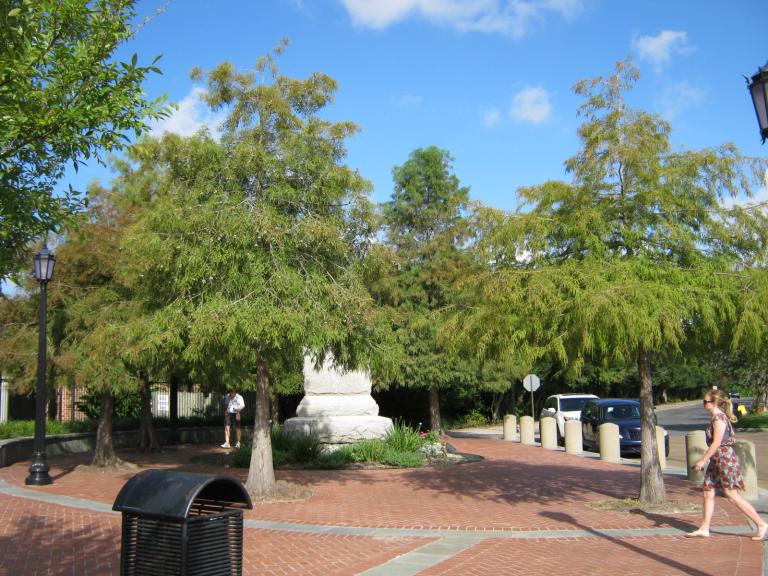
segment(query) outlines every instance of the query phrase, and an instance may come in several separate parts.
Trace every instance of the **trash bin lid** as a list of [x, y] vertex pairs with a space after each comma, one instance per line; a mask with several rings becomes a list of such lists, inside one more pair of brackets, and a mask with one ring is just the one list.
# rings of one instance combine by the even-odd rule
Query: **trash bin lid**
[[133, 476], [123, 487], [117, 496], [113, 506], [113, 510], [162, 519], [182, 521], [188, 518], [192, 506], [198, 499], [214, 503], [219, 503], [232, 508], [253, 508], [251, 500], [244, 486], [236, 479], [222, 475], [214, 475], [154, 469], [148, 469]]

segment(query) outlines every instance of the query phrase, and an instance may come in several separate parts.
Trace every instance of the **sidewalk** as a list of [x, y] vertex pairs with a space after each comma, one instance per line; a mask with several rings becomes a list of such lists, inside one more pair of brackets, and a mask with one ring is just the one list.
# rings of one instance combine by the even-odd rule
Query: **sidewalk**
[[[408, 470], [392, 469], [336, 471], [279, 471], [277, 478], [313, 486], [314, 496], [304, 501], [258, 504], [245, 514], [244, 574], [425, 575], [573, 574], [596, 575], [633, 574], [757, 576], [763, 574], [763, 544], [749, 540], [750, 528], [731, 504], [719, 498], [712, 539], [685, 539], [683, 535], [698, 522], [699, 514], [664, 514], [608, 512], [589, 507], [589, 503], [638, 495], [639, 468], [504, 441], [485, 435], [481, 437], [453, 437], [450, 442], [457, 450], [482, 456], [483, 461], [468, 464]], [[119, 575], [120, 515], [110, 511], [118, 490], [135, 472], [94, 472], [76, 466], [88, 461], [81, 455], [51, 458], [54, 485], [32, 488], [23, 486], [28, 462], [0, 469], [0, 575]], [[170, 449], [160, 456], [120, 455], [145, 467], [169, 467], [221, 474], [222, 469], [189, 462], [220, 451], [212, 447], [183, 446]], [[665, 478], [668, 499], [700, 502], [699, 488], [671, 474]], [[228, 469], [226, 473], [244, 481], [248, 470]], [[482, 435], [465, 429], [464, 435]]]

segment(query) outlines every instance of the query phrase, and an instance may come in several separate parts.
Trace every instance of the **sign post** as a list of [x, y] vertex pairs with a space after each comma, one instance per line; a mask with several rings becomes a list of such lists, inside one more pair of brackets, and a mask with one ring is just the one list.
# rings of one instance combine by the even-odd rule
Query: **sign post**
[[523, 385], [525, 389], [531, 393], [531, 415], [535, 421], [534, 409], [534, 405], [533, 394], [540, 386], [540, 379], [535, 374], [529, 374], [524, 377], [523, 381]]

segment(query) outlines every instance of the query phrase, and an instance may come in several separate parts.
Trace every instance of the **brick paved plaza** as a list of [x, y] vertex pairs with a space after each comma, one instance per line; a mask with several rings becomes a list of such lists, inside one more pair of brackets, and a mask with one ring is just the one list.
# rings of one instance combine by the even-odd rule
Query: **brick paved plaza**
[[[640, 468], [488, 438], [454, 438], [450, 442], [460, 451], [483, 456], [482, 462], [413, 470], [279, 471], [277, 478], [312, 486], [315, 496], [298, 502], [258, 503], [245, 514], [244, 575], [329, 574], [405, 575], [410, 574], [441, 575], [571, 574], [580, 575], [724, 575], [755, 576], [763, 574], [763, 544], [750, 540], [751, 529], [733, 506], [719, 498], [711, 539], [686, 539], [682, 535], [695, 527], [699, 514], [658, 514], [601, 511], [587, 505], [591, 502], [637, 496]], [[28, 462], [0, 469], [0, 575], [119, 575], [120, 515], [110, 510], [119, 489], [135, 472], [96, 472], [76, 466], [87, 462], [87, 455], [51, 458], [53, 485], [33, 488], [24, 486]], [[244, 481], [247, 471], [189, 464], [190, 456], [220, 452], [215, 447], [179, 446], [157, 455], [120, 454], [143, 467], [170, 467], [218, 474], [225, 472]], [[665, 479], [669, 499], [700, 502], [698, 487], [670, 474]]]

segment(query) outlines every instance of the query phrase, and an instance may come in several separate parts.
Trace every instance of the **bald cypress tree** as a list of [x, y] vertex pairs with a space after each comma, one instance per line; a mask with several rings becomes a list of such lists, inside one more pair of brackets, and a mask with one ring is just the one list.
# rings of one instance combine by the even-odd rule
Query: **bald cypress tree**
[[358, 130], [353, 123], [324, 121], [318, 114], [333, 98], [337, 82], [320, 72], [300, 81], [279, 74], [273, 53], [259, 61], [254, 70], [240, 71], [227, 62], [195, 77], [207, 80], [207, 104], [227, 113], [220, 142], [203, 133], [191, 138], [167, 137], [156, 151], [162, 166], [164, 192], [137, 221], [123, 246], [137, 256], [125, 280], [144, 297], [146, 307], [155, 311], [155, 322], [167, 332], [181, 335], [183, 360], [201, 372], [214, 367], [226, 383], [256, 390], [253, 450], [246, 488], [255, 495], [269, 494], [275, 487], [269, 428], [269, 396], [273, 374], [289, 361], [310, 352], [320, 356], [331, 351], [337, 362], [353, 368], [372, 361], [377, 329], [377, 313], [357, 271], [372, 235], [372, 207], [367, 197], [370, 186], [358, 173], [344, 165], [345, 140]]
[[623, 96], [639, 77], [629, 62], [619, 62], [613, 75], [580, 81], [574, 91], [585, 99], [579, 111], [584, 120], [579, 130], [582, 148], [565, 163], [572, 182], [551, 181], [519, 190], [523, 206], [513, 215], [492, 211], [485, 212], [483, 238], [475, 247], [490, 267], [467, 282], [465, 307], [457, 310], [449, 327], [456, 341], [480, 355], [516, 355], [531, 361], [548, 355], [577, 374], [587, 361], [632, 362], [637, 366], [642, 415], [641, 500], [656, 503], [666, 498], [654, 434], [651, 368], [654, 355], [678, 353], [685, 340], [697, 339], [710, 346], [725, 345], [758, 349], [764, 346], [766, 307], [764, 296], [765, 272], [759, 265], [765, 261], [766, 221], [759, 209], [725, 202], [731, 198], [752, 193], [766, 162], [742, 157], [733, 145], [693, 151], [674, 151], [670, 144], [670, 125], [660, 117], [629, 107]]

